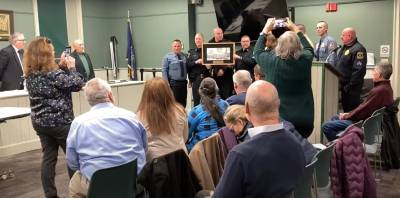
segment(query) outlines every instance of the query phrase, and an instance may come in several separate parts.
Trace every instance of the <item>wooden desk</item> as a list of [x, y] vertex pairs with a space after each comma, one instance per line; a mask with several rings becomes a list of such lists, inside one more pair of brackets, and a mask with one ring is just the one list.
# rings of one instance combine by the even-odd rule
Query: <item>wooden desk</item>
[[[17, 119], [7, 120], [7, 122], [0, 125], [0, 157], [2, 157], [41, 148], [40, 141], [33, 128], [30, 116]], [[144, 82], [140, 81], [127, 81], [125, 82], [117, 82], [110, 85], [115, 99], [115, 105], [129, 110], [135, 112], [140, 101], [144, 86]], [[29, 100], [27, 91], [21, 90], [16, 90], [14, 91], [8, 91], [0, 92], [0, 107], [21, 107], [30, 108]], [[74, 115], [77, 116], [90, 110], [90, 106], [86, 99], [85, 99], [83, 91], [72, 93], [73, 107]]]
[[30, 108], [24, 107], [0, 107], [0, 123], [4, 122], [8, 120], [25, 117], [30, 115], [31, 112]]
[[[31, 111], [30, 108], [22, 107], [0, 107], [0, 123], [3, 123], [7, 121], [8, 120], [20, 118], [24, 117], [29, 116]], [[11, 168], [7, 168], [4, 170], [0, 170], [0, 179], [7, 180], [5, 179], [11, 178], [15, 176]], [[0, 130], [0, 135], [1, 133], [1, 128]]]

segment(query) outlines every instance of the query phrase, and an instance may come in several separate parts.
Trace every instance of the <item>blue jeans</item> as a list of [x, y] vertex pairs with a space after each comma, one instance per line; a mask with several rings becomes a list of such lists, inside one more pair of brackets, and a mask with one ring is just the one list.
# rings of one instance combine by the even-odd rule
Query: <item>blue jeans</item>
[[338, 115], [336, 115], [332, 117], [330, 121], [326, 122], [322, 125], [322, 130], [325, 135], [329, 141], [332, 141], [338, 138], [337, 135], [339, 133], [346, 129], [349, 126], [354, 123], [350, 120], [340, 120]]

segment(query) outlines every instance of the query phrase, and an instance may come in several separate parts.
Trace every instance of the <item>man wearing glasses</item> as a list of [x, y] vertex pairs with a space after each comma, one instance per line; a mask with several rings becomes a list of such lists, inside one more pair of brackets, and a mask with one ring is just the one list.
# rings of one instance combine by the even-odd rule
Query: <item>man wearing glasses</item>
[[0, 91], [12, 90], [23, 89], [23, 58], [25, 39], [24, 35], [20, 32], [16, 32], [9, 37], [10, 45], [4, 48], [0, 52]]

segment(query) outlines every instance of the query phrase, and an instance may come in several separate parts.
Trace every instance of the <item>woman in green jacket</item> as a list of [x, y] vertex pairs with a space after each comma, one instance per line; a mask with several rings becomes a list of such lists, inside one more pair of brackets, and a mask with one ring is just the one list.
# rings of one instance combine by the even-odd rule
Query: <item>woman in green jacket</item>
[[313, 130], [314, 114], [314, 104], [311, 86], [311, 68], [313, 57], [313, 49], [305, 37], [289, 19], [283, 24], [291, 31], [287, 31], [280, 36], [275, 50], [271, 51], [265, 51], [265, 35], [273, 30], [275, 25], [275, 18], [269, 18], [265, 26], [258, 39], [254, 49], [254, 54], [256, 61], [260, 66], [265, 76], [265, 80], [273, 84], [277, 88], [281, 103], [280, 106], [280, 117], [293, 123], [298, 132], [305, 138], [309, 137]]

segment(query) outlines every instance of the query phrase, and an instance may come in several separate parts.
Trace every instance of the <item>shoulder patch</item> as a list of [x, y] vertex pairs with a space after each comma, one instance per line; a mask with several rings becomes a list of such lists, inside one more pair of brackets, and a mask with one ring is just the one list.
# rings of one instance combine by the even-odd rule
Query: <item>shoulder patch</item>
[[357, 55], [357, 59], [363, 59], [364, 57], [364, 53], [362, 52], [357, 52], [356, 57]]

